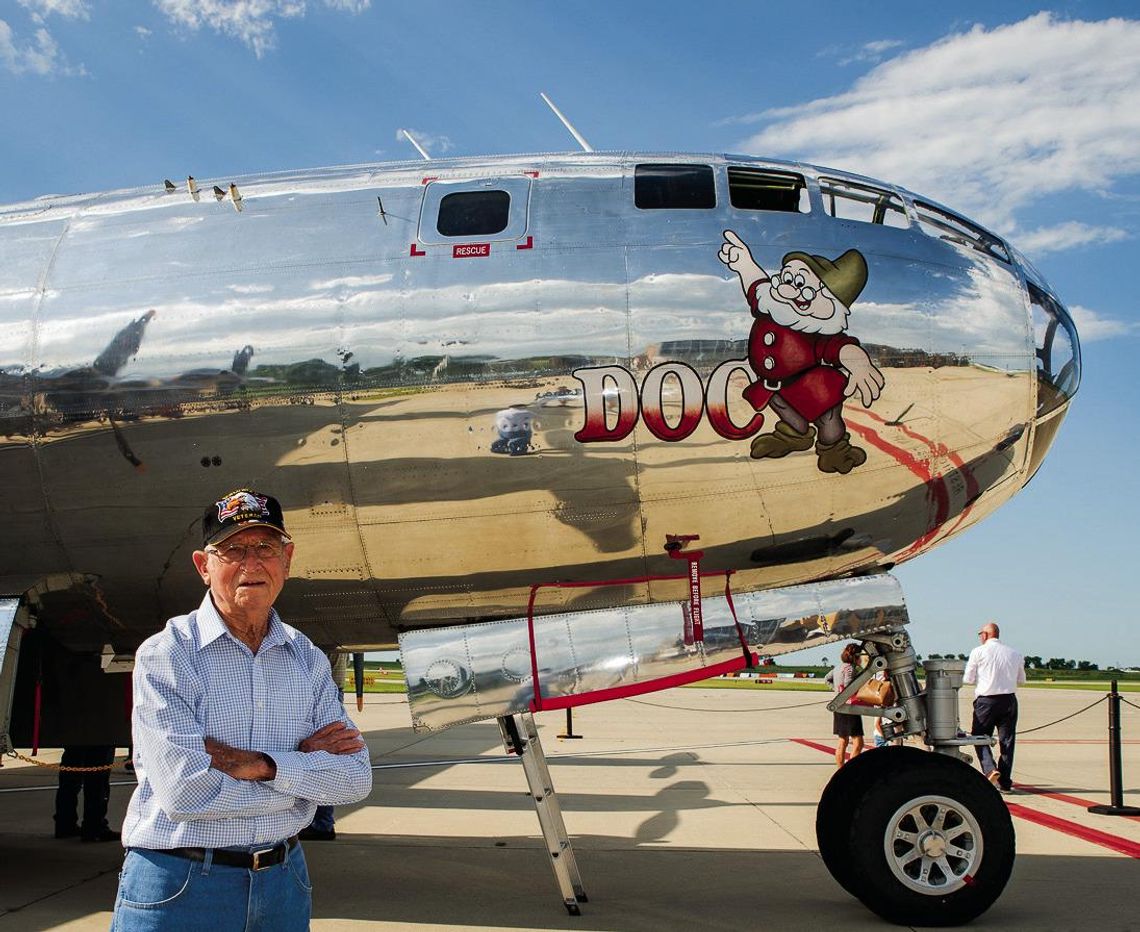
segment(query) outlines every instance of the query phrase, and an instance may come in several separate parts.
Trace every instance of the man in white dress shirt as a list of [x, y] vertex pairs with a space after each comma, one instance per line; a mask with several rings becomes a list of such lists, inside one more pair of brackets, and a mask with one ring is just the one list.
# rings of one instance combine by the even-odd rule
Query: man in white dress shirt
[[209, 505], [203, 520], [203, 548], [193, 553], [194, 566], [208, 590], [197, 610], [175, 618], [137, 650], [134, 677], [133, 740], [138, 784], [123, 825], [122, 840], [127, 849], [112, 921], [113, 932], [183, 932], [194, 929], [296, 932], [310, 928], [311, 888], [304, 853], [295, 836], [312, 820], [317, 805], [353, 804], [368, 795], [372, 784], [369, 755], [359, 731], [348, 720], [325, 654], [302, 634], [281, 621], [273, 605], [287, 578], [294, 547], [285, 530], [281, 507], [273, 497], [242, 488]]
[[989, 621], [978, 633], [982, 643], [970, 653], [964, 676], [964, 683], [976, 685], [971, 734], [991, 736], [997, 731], [1000, 757], [996, 763], [990, 745], [980, 745], [976, 749], [982, 771], [993, 784], [1004, 792], [1012, 791], [1012, 772], [1018, 711], [1016, 688], [1025, 682], [1024, 660], [1022, 654], [1000, 642], [998, 624]]

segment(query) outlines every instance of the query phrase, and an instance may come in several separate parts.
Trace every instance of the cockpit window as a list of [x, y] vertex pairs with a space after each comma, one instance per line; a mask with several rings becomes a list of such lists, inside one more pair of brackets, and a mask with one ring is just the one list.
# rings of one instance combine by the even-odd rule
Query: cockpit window
[[966, 219], [929, 203], [916, 200], [915, 205], [920, 227], [928, 235], [970, 247], [999, 259], [1004, 262], [1011, 263], [1011, 259], [1005, 246], [995, 235]]
[[877, 224], [899, 228], [909, 227], [904, 206], [900, 198], [891, 192], [866, 185], [830, 178], [820, 178], [820, 190], [827, 213], [834, 218]]
[[707, 165], [665, 164], [642, 164], [635, 167], [635, 206], [640, 209], [711, 209], [716, 207], [716, 197], [713, 169]]
[[1030, 282], [1028, 288], [1031, 301], [1037, 362], [1038, 398], [1036, 414], [1040, 417], [1054, 410], [1074, 395], [1079, 385], [1081, 373], [1080, 352], [1075, 326], [1068, 312], [1051, 296]]
[[806, 186], [803, 176], [793, 173], [764, 169], [728, 167], [728, 177], [731, 206], [738, 209], [806, 213], [810, 211]]
[[456, 191], [446, 195], [440, 200], [437, 230], [440, 235], [451, 237], [487, 236], [502, 232], [507, 226], [510, 214], [510, 194], [503, 190]]

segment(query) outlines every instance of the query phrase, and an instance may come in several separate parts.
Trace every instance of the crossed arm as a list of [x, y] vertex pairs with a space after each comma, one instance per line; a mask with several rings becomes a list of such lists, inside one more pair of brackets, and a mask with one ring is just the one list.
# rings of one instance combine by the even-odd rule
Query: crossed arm
[[[206, 752], [211, 758], [211, 767], [235, 779], [254, 781], [268, 781], [277, 778], [277, 764], [268, 753], [233, 747], [206, 735], [204, 742]], [[303, 753], [323, 751], [336, 755], [357, 753], [366, 746], [358, 729], [339, 721], [335, 721], [318, 730], [300, 743], [297, 750]]]
[[334, 805], [352, 803], [366, 797], [371, 788], [371, 766], [360, 732], [344, 719], [344, 711], [335, 686], [327, 671], [313, 710], [313, 723], [325, 723], [288, 750], [240, 748], [205, 734], [196, 709], [204, 685], [188, 666], [171, 657], [150, 658], [141, 653], [136, 662], [134, 732], [144, 771], [158, 803], [172, 821], [260, 816], [292, 808], [299, 799]]

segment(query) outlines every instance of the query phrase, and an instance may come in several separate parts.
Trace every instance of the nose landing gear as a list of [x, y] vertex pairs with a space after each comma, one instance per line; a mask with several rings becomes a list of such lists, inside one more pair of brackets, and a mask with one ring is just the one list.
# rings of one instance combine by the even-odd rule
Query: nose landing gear
[[[914, 654], [907, 640], [893, 633], [870, 648], [873, 666], [887, 671], [900, 699], [896, 707], [866, 712], [890, 717], [894, 736], [922, 733], [935, 754], [909, 745], [868, 750], [840, 768], [824, 790], [817, 811], [817, 839], [822, 859], [838, 883], [875, 913], [896, 924], [912, 926], [950, 926], [966, 923], [987, 910], [1002, 892], [1010, 876], [1016, 852], [1012, 818], [1000, 795], [958, 750], [982, 740], [959, 732], [957, 720], [957, 691], [962, 672], [928, 664], [926, 688], [921, 692], [914, 676]], [[833, 707], [849, 698], [841, 693]]]

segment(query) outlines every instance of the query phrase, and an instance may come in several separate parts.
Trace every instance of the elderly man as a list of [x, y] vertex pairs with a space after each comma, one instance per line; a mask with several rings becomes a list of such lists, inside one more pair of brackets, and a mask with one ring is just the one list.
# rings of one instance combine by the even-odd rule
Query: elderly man
[[973, 649], [969, 657], [964, 675], [964, 683], [976, 685], [971, 734], [990, 736], [997, 730], [1000, 756], [996, 764], [989, 745], [981, 745], [976, 748], [981, 769], [990, 781], [1003, 792], [1012, 792], [1012, 772], [1018, 711], [1016, 687], [1025, 682], [1024, 659], [1019, 652], [1000, 642], [998, 624], [989, 621], [978, 633], [982, 643]]
[[134, 676], [133, 738], [138, 782], [121, 832], [126, 851], [111, 930], [296, 930], [309, 928], [311, 888], [303, 851], [295, 835], [311, 821], [317, 804], [351, 804], [371, 792], [371, 765], [362, 737], [346, 717], [326, 656], [303, 635], [282, 622], [272, 607], [286, 580], [295, 546], [286, 534], [280, 504], [271, 496], [239, 489], [207, 507], [203, 525], [203, 549], [193, 553], [193, 562], [208, 592], [196, 611], [172, 619], [137, 650]]

